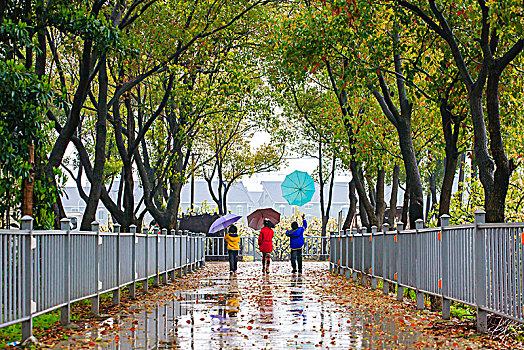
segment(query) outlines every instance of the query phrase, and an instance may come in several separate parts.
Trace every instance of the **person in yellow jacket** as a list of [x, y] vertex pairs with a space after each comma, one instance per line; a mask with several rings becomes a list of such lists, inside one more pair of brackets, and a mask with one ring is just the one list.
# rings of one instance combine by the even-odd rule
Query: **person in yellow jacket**
[[237, 267], [239, 248], [239, 244], [240, 240], [239, 236], [237, 232], [237, 226], [233, 225], [229, 227], [228, 232], [225, 237], [225, 241], [227, 242], [227, 246], [229, 259], [230, 269], [230, 274], [237, 274]]

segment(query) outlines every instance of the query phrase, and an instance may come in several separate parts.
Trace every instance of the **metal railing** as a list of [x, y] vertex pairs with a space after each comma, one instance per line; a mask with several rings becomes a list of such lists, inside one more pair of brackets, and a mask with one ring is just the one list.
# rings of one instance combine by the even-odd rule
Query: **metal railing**
[[32, 321], [34, 317], [57, 309], [61, 310], [61, 324], [65, 325], [70, 323], [71, 303], [90, 298], [92, 314], [99, 314], [99, 298], [101, 294], [113, 291], [113, 304], [120, 304], [120, 289], [128, 285], [130, 298], [136, 297], [137, 282], [141, 281], [144, 292], [148, 290], [148, 279], [153, 278], [153, 285], [166, 284], [169, 273], [173, 279], [176, 274], [183, 275], [205, 265], [205, 235], [171, 231], [169, 236], [165, 229], [155, 234], [148, 234], [146, 229], [141, 233], [137, 233], [134, 224], [130, 228], [131, 233], [120, 233], [120, 225], [114, 224], [112, 233], [100, 232], [98, 223], [92, 223], [92, 231], [86, 232], [71, 231], [69, 219], [61, 220], [62, 230], [56, 231], [33, 231], [33, 218], [24, 216], [21, 223], [21, 230], [0, 230], [0, 328], [22, 322], [22, 342], [32, 337]]
[[[303, 255], [304, 259], [313, 260], [326, 260], [329, 256], [329, 236], [305, 236], [302, 256]], [[227, 244], [224, 239], [224, 237], [207, 237], [205, 255], [207, 260], [215, 260], [219, 258], [223, 259], [227, 257]], [[254, 235], [240, 237], [239, 249], [240, 247], [239, 256], [250, 256], [256, 261], [261, 259], [261, 254], [258, 248], [258, 236]], [[272, 258], [278, 260], [285, 260], [289, 259], [290, 252], [289, 243], [284, 247], [280, 247], [274, 244], [274, 253], [272, 254]]]
[[389, 231], [389, 226], [384, 223], [383, 232], [378, 232], [374, 226], [371, 233], [343, 232], [331, 235], [330, 270], [357, 281], [359, 273], [363, 283], [370, 277], [372, 287], [376, 288], [378, 279], [382, 279], [384, 293], [389, 293], [389, 283], [397, 284], [397, 299], [402, 300], [404, 287], [415, 289], [418, 309], [424, 309], [424, 294], [442, 297], [442, 315], [444, 319], [450, 319], [450, 300], [472, 306], [477, 308], [477, 329], [481, 332], [487, 332], [487, 311], [520, 322], [524, 322], [524, 223], [485, 224], [485, 211], [479, 210], [475, 212], [475, 225], [449, 226], [449, 215], [442, 215], [440, 228], [422, 228], [422, 220], [418, 220], [415, 230], [404, 230], [402, 223], [397, 224], [397, 231]]
[[[228, 255], [227, 248], [227, 243], [223, 237], [206, 237], [205, 257], [208, 261], [220, 259], [226, 259]], [[256, 237], [252, 236], [242, 236], [240, 238], [239, 249], [240, 247], [239, 254], [241, 256], [252, 256], [254, 260], [258, 260], [262, 257], [256, 247]]]

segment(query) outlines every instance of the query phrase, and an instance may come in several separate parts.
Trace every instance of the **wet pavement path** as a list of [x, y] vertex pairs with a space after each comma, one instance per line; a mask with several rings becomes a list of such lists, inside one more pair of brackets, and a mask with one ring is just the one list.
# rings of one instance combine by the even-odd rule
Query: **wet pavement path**
[[466, 340], [432, 337], [422, 332], [437, 316], [428, 312], [412, 312], [411, 305], [395, 302], [393, 296], [385, 297], [378, 292], [348, 282], [341, 278], [328, 274], [328, 263], [305, 263], [303, 276], [292, 275], [288, 263], [272, 263], [270, 275], [262, 275], [259, 263], [240, 263], [238, 276], [229, 276], [227, 263], [212, 263], [194, 275], [196, 288], [182, 291], [173, 284], [147, 300], [135, 304], [117, 317], [111, 318], [60, 345], [70, 347], [96, 347], [104, 349], [143, 349], [166, 348], [195, 349], [301, 349], [328, 348], [332, 349], [451, 348], [478, 348], [473, 344], [466, 344]]

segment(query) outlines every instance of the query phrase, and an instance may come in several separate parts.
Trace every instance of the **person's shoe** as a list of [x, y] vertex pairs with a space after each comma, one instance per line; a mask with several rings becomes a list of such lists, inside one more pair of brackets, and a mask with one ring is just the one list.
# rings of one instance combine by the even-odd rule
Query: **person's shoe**
[[298, 272], [294, 270], [293, 269], [292, 274], [296, 274]]
[[269, 268], [270, 267], [266, 267], [266, 274], [269, 274], [270, 273]]
[[234, 274], [234, 271], [230, 271], [230, 274]]
[[302, 275], [302, 271], [299, 271], [298, 274], [300, 277]]
[[234, 272], [235, 276], [237, 274], [237, 270], [235, 270]]

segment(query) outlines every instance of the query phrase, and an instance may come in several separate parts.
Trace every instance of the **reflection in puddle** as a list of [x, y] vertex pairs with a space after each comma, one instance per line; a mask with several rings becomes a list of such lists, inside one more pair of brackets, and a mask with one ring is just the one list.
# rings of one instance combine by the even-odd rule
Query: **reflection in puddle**
[[[198, 290], [161, 297], [140, 309], [133, 309], [131, 314], [108, 320], [80, 338], [70, 342], [68, 346], [84, 345], [88, 342], [102, 349], [145, 349], [168, 348], [191, 349], [224, 349], [263, 348], [274, 349], [289, 348], [312, 349], [320, 347], [361, 349], [366, 348], [389, 348], [400, 341], [411, 344], [414, 339], [392, 337], [386, 334], [380, 337], [366, 329], [367, 324], [386, 323], [379, 315], [360, 315], [357, 307], [351, 310], [323, 297], [311, 286], [318, 281], [311, 277], [292, 276], [284, 272], [263, 276], [253, 271], [231, 278], [225, 274], [203, 282]], [[390, 328], [394, 329], [395, 325], [383, 324], [382, 329]]]

